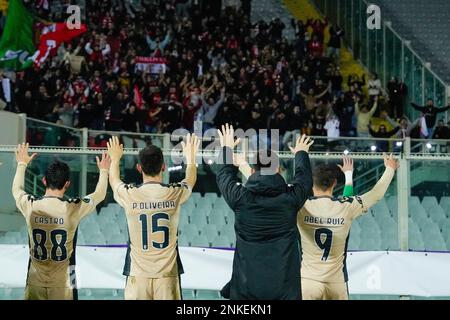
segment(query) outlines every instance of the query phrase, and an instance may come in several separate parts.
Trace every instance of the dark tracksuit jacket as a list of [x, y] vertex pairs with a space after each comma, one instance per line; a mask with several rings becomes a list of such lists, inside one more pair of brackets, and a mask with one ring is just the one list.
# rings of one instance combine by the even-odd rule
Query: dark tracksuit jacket
[[[398, 126], [392, 130], [390, 131], [383, 132], [377, 131], [379, 132], [374, 131], [369, 125], [368, 129], [371, 136], [375, 138], [389, 139], [394, 135], [401, 129], [400, 126]], [[376, 143], [378, 151], [387, 152], [389, 148], [389, 142], [387, 141], [377, 141]]]
[[450, 106], [445, 107], [441, 108], [438, 108], [434, 106], [420, 106], [414, 103], [411, 103], [414, 109], [415, 109], [423, 113], [425, 116], [427, 127], [430, 131], [432, 131], [436, 123], [437, 117], [438, 114], [450, 110]]
[[[238, 168], [231, 164], [220, 165], [217, 175], [217, 184], [225, 200], [235, 214], [236, 249], [234, 255], [232, 277], [230, 282], [223, 288], [221, 293], [223, 297], [234, 300], [294, 300], [301, 299], [300, 273], [301, 255], [301, 248], [300, 237], [297, 226], [297, 215], [307, 199], [312, 193], [313, 182], [309, 157], [306, 152], [298, 152], [295, 157], [296, 164], [294, 182], [289, 186], [280, 174], [270, 175], [262, 175], [258, 172], [250, 176], [245, 186], [238, 182]], [[224, 148], [221, 156], [230, 159], [232, 152], [231, 148]]]

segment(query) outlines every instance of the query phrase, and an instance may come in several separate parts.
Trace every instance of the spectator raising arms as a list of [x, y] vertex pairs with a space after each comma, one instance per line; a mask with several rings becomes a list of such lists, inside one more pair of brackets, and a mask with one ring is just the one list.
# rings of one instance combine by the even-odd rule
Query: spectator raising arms
[[450, 106], [448, 106], [443, 108], [439, 108], [434, 105], [434, 101], [428, 98], [426, 106], [420, 106], [414, 103], [410, 103], [413, 107], [413, 108], [421, 112], [423, 116], [422, 120], [420, 124], [421, 130], [421, 134], [423, 138], [428, 138], [431, 136], [434, 126], [436, 125], [437, 115], [446, 111], [450, 110]]
[[369, 137], [369, 132], [368, 127], [373, 116], [378, 106], [378, 97], [374, 98], [373, 106], [369, 109], [369, 107], [368, 106], [364, 104], [360, 106], [360, 98], [356, 96], [355, 101], [355, 109], [357, 120], [357, 131], [358, 137], [365, 137], [365, 138]]
[[[372, 77], [369, 82], [369, 100], [364, 93], [365, 76], [351, 75], [347, 78], [348, 89], [343, 87], [344, 80], [339, 68], [339, 52], [344, 32], [338, 25], [330, 26], [329, 51], [324, 56], [324, 36], [329, 20], [290, 21], [296, 33], [295, 39], [284, 38], [285, 25], [279, 17], [268, 22], [262, 21], [251, 22], [247, 14], [235, 7], [240, 1], [231, 1], [224, 11], [217, 1], [140, 1], [136, 2], [104, 0], [90, 4], [86, 20], [88, 32], [61, 47], [55, 57], [49, 57], [40, 69], [28, 69], [15, 75], [11, 81], [11, 100], [8, 104], [8, 110], [24, 112], [33, 117], [70, 126], [101, 130], [168, 134], [181, 127], [194, 132], [194, 122], [199, 120], [204, 130], [226, 123], [232, 123], [241, 130], [279, 128], [281, 142], [285, 148], [297, 133], [305, 133], [324, 136], [329, 134], [327, 119], [331, 111], [335, 114], [332, 127], [339, 121], [339, 136], [354, 136], [358, 128], [358, 135], [368, 137], [368, 125], [376, 109], [381, 87], [379, 79]], [[421, 131], [430, 135], [435, 123], [435, 114], [447, 109], [424, 108], [425, 121], [420, 122]], [[392, 84], [391, 104], [398, 115], [402, 113], [397, 91], [406, 92], [399, 86]], [[55, 17], [48, 11], [42, 18], [49, 21]], [[244, 11], [248, 10], [251, 1], [242, 1]], [[34, 144], [43, 144], [36, 135]], [[70, 142], [60, 139], [62, 146]], [[367, 107], [361, 103], [367, 100]]]

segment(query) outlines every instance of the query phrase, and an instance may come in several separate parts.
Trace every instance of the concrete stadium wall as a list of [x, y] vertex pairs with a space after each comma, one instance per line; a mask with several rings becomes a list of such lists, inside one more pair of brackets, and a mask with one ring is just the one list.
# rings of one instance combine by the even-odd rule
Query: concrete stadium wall
[[21, 142], [25, 141], [26, 135], [26, 114], [18, 114], [5, 111], [0, 111], [0, 145], [15, 145]]
[[[23, 114], [17, 114], [0, 110], [0, 145], [15, 145], [26, 140], [26, 116]], [[16, 166], [15, 160], [12, 153], [0, 153], [0, 162], [4, 164], [0, 166], [0, 181], [4, 183], [0, 189], [0, 213], [10, 213], [15, 211], [16, 209], [15, 203], [11, 193], [11, 188]], [[4, 226], [2, 219], [0, 219], [0, 225]]]

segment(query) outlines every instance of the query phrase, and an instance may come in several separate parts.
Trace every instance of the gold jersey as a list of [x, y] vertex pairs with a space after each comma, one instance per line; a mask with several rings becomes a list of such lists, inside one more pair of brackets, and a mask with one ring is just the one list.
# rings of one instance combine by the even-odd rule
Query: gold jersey
[[353, 219], [360, 215], [363, 211], [364, 206], [360, 198], [350, 198], [336, 199], [328, 197], [314, 197], [309, 199], [301, 210], [298, 219], [298, 223], [301, 235], [302, 251], [302, 265], [301, 274], [302, 278], [307, 278], [318, 281], [325, 282], [342, 282], [347, 281], [345, 261], [350, 229]]
[[191, 191], [185, 182], [172, 184], [146, 183], [138, 187], [126, 184], [120, 184], [114, 191], [114, 198], [125, 210], [128, 225], [129, 241], [124, 270], [124, 275], [128, 276], [148, 278], [156, 278], [175, 277], [182, 273], [182, 269], [178, 254], [178, 228], [180, 209], [180, 205], [189, 198]]
[[82, 218], [94, 211], [99, 202], [103, 201], [107, 186], [108, 171], [102, 170], [96, 192], [83, 198], [69, 199], [53, 197], [37, 197], [27, 194], [22, 187], [26, 166], [19, 163], [13, 188], [13, 193], [17, 207], [24, 217], [28, 228], [30, 261], [28, 270], [27, 285], [49, 288], [76, 288], [75, 269], [75, 250], [78, 226]]
[[385, 172], [374, 188], [363, 196], [338, 198], [324, 197], [313, 197], [308, 200], [300, 211], [298, 217], [298, 225], [301, 237], [302, 249], [302, 256], [301, 277], [304, 278], [326, 283], [347, 282], [348, 278], [346, 264], [347, 247], [348, 243], [351, 225], [353, 220], [365, 213], [370, 208], [382, 199], [394, 176], [395, 170], [387, 168]]

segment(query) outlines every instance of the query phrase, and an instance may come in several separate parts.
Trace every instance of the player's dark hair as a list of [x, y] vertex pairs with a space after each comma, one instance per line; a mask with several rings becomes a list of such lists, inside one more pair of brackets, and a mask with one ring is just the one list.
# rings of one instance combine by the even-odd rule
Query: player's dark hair
[[55, 161], [49, 165], [46, 170], [45, 174], [46, 184], [47, 182], [46, 188], [52, 190], [59, 190], [63, 189], [65, 185], [70, 179], [70, 168], [65, 162]]
[[149, 145], [151, 146], [146, 147], [139, 152], [139, 163], [141, 166], [142, 170], [145, 175], [153, 177], [159, 175], [162, 169], [164, 163], [164, 159], [162, 151], [160, 148], [153, 145]]
[[337, 171], [338, 167], [336, 165], [326, 164], [322, 164], [317, 166], [313, 169], [313, 182], [315, 187], [323, 191], [329, 190], [333, 185], [337, 178]]

